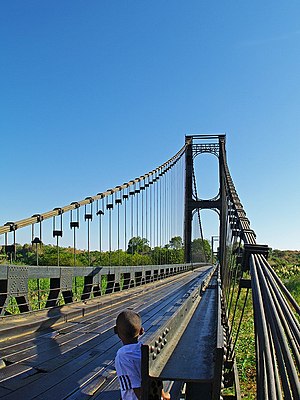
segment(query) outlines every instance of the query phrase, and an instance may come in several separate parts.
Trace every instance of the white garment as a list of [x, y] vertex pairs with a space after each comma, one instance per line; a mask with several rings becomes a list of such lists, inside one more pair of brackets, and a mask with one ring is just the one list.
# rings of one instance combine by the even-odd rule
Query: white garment
[[117, 352], [115, 360], [115, 364], [116, 370], [119, 380], [121, 392], [122, 400], [137, 400], [137, 397], [134, 392], [133, 388], [141, 388], [141, 343], [123, 345]]

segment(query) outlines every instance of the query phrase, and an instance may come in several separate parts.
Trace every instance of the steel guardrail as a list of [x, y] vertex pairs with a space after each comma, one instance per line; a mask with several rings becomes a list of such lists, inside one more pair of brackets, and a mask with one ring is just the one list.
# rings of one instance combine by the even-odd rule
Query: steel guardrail
[[[196, 263], [192, 264], [171, 264], [159, 265], [125, 266], [67, 267], [45, 266], [30, 266], [8, 265], [3, 266], [0, 270], [0, 313], [4, 318], [10, 308], [10, 300], [14, 298], [21, 313], [32, 311], [32, 300], [29, 300], [36, 294], [38, 305], [35, 309], [47, 308], [63, 304], [68, 304], [79, 300], [84, 301], [94, 297], [101, 296], [145, 284], [190, 271], [201, 266], [208, 265], [205, 263]], [[80, 293], [77, 293], [78, 278], [82, 278]], [[46, 280], [48, 282], [46, 290], [40, 287], [41, 282]], [[29, 282], [36, 282], [37, 285], [35, 289], [29, 288]]]

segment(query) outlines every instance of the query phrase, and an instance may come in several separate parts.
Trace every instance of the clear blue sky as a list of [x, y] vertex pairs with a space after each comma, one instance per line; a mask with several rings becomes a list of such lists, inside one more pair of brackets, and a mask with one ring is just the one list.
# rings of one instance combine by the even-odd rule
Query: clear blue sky
[[226, 132], [228, 162], [238, 193], [257, 236], [257, 242], [281, 249], [300, 249], [299, 209], [300, 193], [299, 177], [300, 109], [300, 1], [218, 1], [70, 0], [9, 0], [0, 3], [0, 68], [1, 196], [0, 225], [61, 206], [120, 184], [153, 169], [175, 154], [184, 143], [184, 134]]

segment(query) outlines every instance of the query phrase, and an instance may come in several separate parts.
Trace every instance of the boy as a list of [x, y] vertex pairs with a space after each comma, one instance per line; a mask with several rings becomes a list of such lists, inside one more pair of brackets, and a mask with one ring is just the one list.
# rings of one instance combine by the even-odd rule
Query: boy
[[[140, 315], [132, 310], [125, 310], [119, 314], [116, 320], [115, 333], [117, 333], [123, 344], [123, 345], [117, 352], [115, 360], [115, 365], [120, 385], [122, 400], [141, 400], [141, 344], [138, 340], [138, 337], [144, 333], [144, 329], [143, 329]], [[169, 394], [162, 391], [162, 399], [170, 399]]]
[[138, 337], [144, 333], [141, 322], [141, 317], [135, 312], [131, 310], [125, 310], [119, 314], [116, 320], [115, 333], [117, 333], [123, 344], [123, 345], [117, 352], [115, 360], [115, 365], [120, 385], [122, 400], [132, 400], [141, 399], [141, 344], [138, 340]]

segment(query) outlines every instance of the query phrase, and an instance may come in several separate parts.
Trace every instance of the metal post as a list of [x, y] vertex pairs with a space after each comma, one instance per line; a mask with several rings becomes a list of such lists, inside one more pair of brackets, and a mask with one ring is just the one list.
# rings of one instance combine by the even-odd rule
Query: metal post
[[75, 226], [73, 229], [73, 248], [74, 246], [73, 252], [74, 262], [74, 266], [76, 266], [76, 235]]
[[57, 266], [61, 265], [60, 264], [59, 253], [59, 236], [57, 236], [57, 245], [56, 243], [57, 247]]
[[36, 243], [36, 265], [38, 266], [39, 265], [38, 252], [38, 243]]
[[192, 225], [192, 209], [191, 205], [192, 197], [193, 168], [193, 166], [192, 137], [186, 135], [185, 167], [185, 208], [184, 231], [184, 242], [185, 262], [190, 264], [191, 260], [191, 247]]
[[[35, 237], [32, 241], [32, 245], [34, 245], [35, 243], [36, 249], [36, 265], [39, 266], [38, 248], [39, 243], [41, 246], [42, 242], [41, 239], [37, 237]], [[42, 308], [41, 307], [40, 289], [40, 285], [39, 278], [37, 278], [37, 289], [38, 305], [38, 309]], [[40, 229], [40, 233], [41, 235], [41, 231]]]
[[[226, 191], [225, 186], [225, 177], [224, 164], [226, 160], [225, 147], [225, 135], [219, 135], [219, 171], [220, 193], [220, 198], [221, 202], [220, 211], [220, 226], [219, 235], [220, 239], [219, 244], [219, 257], [220, 265], [223, 266], [225, 262], [226, 258], [226, 236], [227, 238], [226, 231], [227, 205]], [[223, 275], [222, 272], [221, 270], [221, 275]]]

